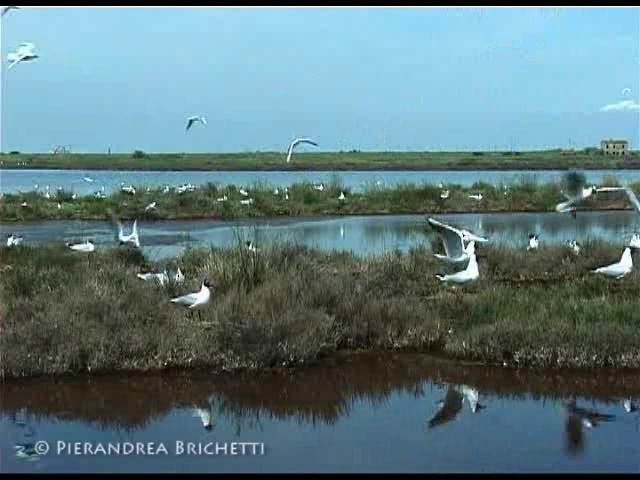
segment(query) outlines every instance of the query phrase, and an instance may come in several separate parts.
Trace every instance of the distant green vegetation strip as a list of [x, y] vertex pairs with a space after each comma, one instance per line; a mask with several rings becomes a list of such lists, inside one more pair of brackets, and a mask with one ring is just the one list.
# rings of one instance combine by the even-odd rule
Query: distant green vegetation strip
[[[122, 247], [84, 255], [59, 246], [0, 248], [0, 374], [6, 378], [51, 374], [202, 367], [225, 370], [278, 368], [307, 365], [337, 351], [421, 351], [490, 364], [561, 368], [640, 367], [640, 273], [635, 271], [618, 281], [590, 273], [591, 269], [620, 260], [621, 246], [587, 242], [578, 256], [565, 247], [550, 247], [531, 252], [484, 246], [477, 249], [481, 278], [475, 283], [460, 287], [444, 286], [434, 275], [462, 268], [440, 262], [425, 248], [366, 258], [347, 253], [327, 253], [290, 244], [259, 245], [258, 253], [242, 247], [240, 238], [236, 248], [188, 250], [180, 257], [155, 264], [136, 251]], [[197, 290], [206, 276], [212, 285], [212, 302], [196, 313], [171, 303], [170, 298]], [[137, 278], [138, 273], [167, 271], [171, 280], [179, 267], [186, 277], [184, 284], [171, 281], [163, 286]]]
[[[140, 186], [136, 187], [134, 195], [119, 191], [105, 198], [99, 198], [93, 195], [74, 198], [70, 192], [50, 191], [48, 199], [44, 191], [2, 195], [0, 202], [0, 222], [19, 222], [35, 220], [96, 219], [187, 219], [232, 219], [288, 216], [413, 214], [429, 213], [433, 214], [463, 212], [530, 212], [553, 211], [556, 204], [564, 200], [562, 183], [537, 184], [534, 178], [523, 176], [521, 180], [510, 184], [497, 185], [478, 183], [468, 187], [457, 185], [407, 184], [386, 188], [371, 184], [359, 193], [343, 187], [339, 178], [324, 184], [322, 192], [316, 189], [319, 185], [304, 183], [293, 184], [287, 189], [264, 184], [241, 187], [209, 184], [181, 193], [175, 187], [165, 191], [164, 187], [150, 190]], [[598, 198], [583, 202], [580, 208], [599, 210], [623, 209], [630, 208], [623, 192], [598, 193]], [[604, 181], [602, 185], [619, 185], [618, 179], [612, 177]], [[482, 195], [481, 201], [470, 197], [478, 194]], [[632, 186], [640, 192], [640, 183]], [[241, 194], [241, 189], [245, 190], [246, 196]]]
[[240, 171], [247, 170], [505, 170], [578, 168], [599, 169], [640, 168], [640, 152], [632, 152], [627, 157], [605, 156], [597, 148], [576, 151], [555, 150], [520, 152], [369, 152], [295, 152], [290, 163], [286, 163], [286, 153], [268, 152], [216, 154], [162, 154], [138, 152], [123, 154], [51, 154], [5, 153], [0, 156], [0, 168], [80, 169], [135, 170], [210, 170]]

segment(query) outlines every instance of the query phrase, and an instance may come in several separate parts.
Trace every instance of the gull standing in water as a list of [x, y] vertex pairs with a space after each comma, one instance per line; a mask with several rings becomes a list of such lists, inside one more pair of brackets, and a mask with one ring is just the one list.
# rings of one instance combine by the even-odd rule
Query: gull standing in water
[[298, 145], [303, 143], [318, 147], [318, 144], [312, 140], [308, 138], [295, 138], [290, 144], [288, 149], [287, 162], [289, 164], [295, 147]]
[[191, 128], [194, 123], [198, 122], [205, 126], [207, 125], [206, 117], [202, 116], [192, 116], [187, 119], [186, 130], [187, 131]]
[[[436, 275], [437, 278], [443, 282], [447, 283], [466, 284], [474, 281], [479, 278], [479, 269], [475, 253], [471, 253], [469, 256], [469, 261], [466, 269], [453, 274], [441, 275]], [[470, 246], [474, 245], [473, 240], [470, 245]]]
[[626, 247], [619, 262], [592, 270], [592, 273], [598, 273], [610, 277], [617, 279], [620, 279], [628, 274], [632, 271], [633, 264], [631, 252], [631, 247]]
[[438, 221], [432, 218], [428, 218], [427, 220], [431, 227], [437, 232], [443, 243], [446, 255], [434, 254], [438, 258], [447, 260], [456, 263], [463, 262], [469, 259], [470, 254], [475, 252], [475, 245], [470, 247], [471, 243], [465, 247], [465, 242], [479, 242], [484, 243], [488, 240], [477, 236], [466, 230], [456, 228]]
[[192, 309], [208, 304], [210, 300], [210, 286], [208, 280], [205, 278], [201, 286], [201, 289], [197, 292], [192, 293], [179, 297], [171, 299], [171, 302], [187, 307], [188, 309]]
[[118, 237], [119, 243], [122, 245], [131, 245], [137, 247], [135, 248], [140, 248], [140, 244], [139, 239], [137, 227], [137, 220], [134, 221], [131, 234], [127, 235], [124, 235], [123, 226], [121, 222], [118, 222], [118, 230], [119, 228]]

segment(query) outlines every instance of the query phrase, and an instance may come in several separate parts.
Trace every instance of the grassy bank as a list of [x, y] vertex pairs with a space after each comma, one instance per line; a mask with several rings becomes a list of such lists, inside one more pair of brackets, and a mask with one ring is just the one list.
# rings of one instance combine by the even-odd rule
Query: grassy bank
[[[55, 247], [0, 248], [0, 329], [1, 373], [6, 377], [75, 372], [125, 370], [145, 371], [178, 367], [203, 367], [233, 370], [305, 365], [335, 351], [373, 350], [428, 351], [459, 359], [523, 366], [556, 367], [640, 367], [640, 276], [636, 271], [617, 282], [589, 273], [592, 268], [619, 260], [621, 247], [596, 243], [586, 245], [581, 256], [575, 256], [566, 248], [550, 248], [531, 253], [483, 247], [478, 251], [482, 280], [462, 288], [444, 287], [434, 274], [452, 270], [423, 249], [365, 259], [345, 253], [325, 253], [290, 245], [267, 247], [255, 254], [246, 250], [191, 250], [169, 264], [150, 265], [138, 252], [120, 249], [86, 255]], [[195, 315], [169, 302], [171, 297], [198, 289], [205, 274], [214, 285], [212, 303]], [[136, 273], [167, 268], [172, 272], [179, 266], [186, 276], [185, 284], [154, 285], [136, 278]]]
[[295, 152], [290, 163], [286, 164], [286, 153], [271, 152], [202, 154], [159, 153], [89, 154], [33, 154], [25, 153], [0, 155], [0, 168], [84, 169], [135, 170], [209, 170], [241, 171], [246, 170], [502, 170], [579, 168], [594, 169], [640, 168], [640, 153], [631, 152], [627, 158], [604, 156], [596, 149], [573, 151], [558, 150], [515, 152], [346, 152]]
[[[317, 191], [311, 183], [301, 183], [288, 186], [288, 200], [282, 186], [275, 195], [275, 186], [257, 183], [245, 188], [249, 196], [240, 195], [240, 186], [222, 186], [210, 184], [198, 188], [192, 192], [180, 193], [174, 188], [165, 193], [163, 189], [149, 189], [138, 185], [135, 196], [119, 191], [105, 198], [97, 198], [92, 195], [73, 198], [71, 193], [51, 191], [48, 199], [43, 191], [15, 194], [5, 194], [0, 201], [0, 221], [9, 222], [74, 219], [85, 220], [120, 218], [125, 219], [143, 218], [148, 219], [191, 219], [206, 218], [229, 219], [286, 216], [408, 214], [433, 214], [467, 212], [516, 212], [553, 211], [557, 203], [563, 201], [563, 182], [540, 184], [536, 183], [535, 178], [525, 177], [511, 184], [497, 185], [477, 183], [468, 188], [458, 185], [405, 184], [387, 188], [369, 184], [363, 191], [355, 192], [343, 186], [338, 177], [325, 185], [323, 191]], [[625, 195], [620, 192], [599, 193], [597, 200], [591, 198], [581, 204], [586, 210], [614, 210], [630, 208]], [[614, 177], [604, 183], [611, 186], [619, 184]], [[469, 195], [482, 193], [482, 201], [475, 200]], [[146, 206], [156, 202], [155, 210], [145, 211]], [[447, 199], [440, 198], [444, 190], [450, 192]], [[242, 205], [241, 200], [253, 200], [251, 205]], [[631, 187], [640, 192], [640, 183]], [[345, 200], [340, 199], [341, 192], [345, 192]]]

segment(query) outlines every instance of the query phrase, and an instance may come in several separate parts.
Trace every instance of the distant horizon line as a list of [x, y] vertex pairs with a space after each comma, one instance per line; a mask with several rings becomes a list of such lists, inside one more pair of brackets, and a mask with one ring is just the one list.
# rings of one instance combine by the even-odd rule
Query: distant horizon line
[[[454, 153], [528, 153], [557, 151], [562, 152], [579, 152], [592, 149], [601, 150], [600, 146], [587, 146], [585, 147], [552, 147], [532, 149], [496, 149], [488, 150], [484, 149], [436, 150], [374, 150], [362, 149], [340, 150], [317, 150], [305, 152], [297, 152], [295, 156], [306, 155], [333, 154], [407, 154]], [[0, 151], [1, 155], [83, 155], [130, 155], [139, 150], [146, 155], [235, 155], [258, 154], [273, 154], [286, 155], [288, 151], [268, 150], [250, 150], [191, 152], [181, 151], [147, 151], [140, 149], [123, 151], [75, 151], [55, 153], [51, 151], [22, 151], [16, 150]], [[640, 152], [629, 147], [628, 152]]]

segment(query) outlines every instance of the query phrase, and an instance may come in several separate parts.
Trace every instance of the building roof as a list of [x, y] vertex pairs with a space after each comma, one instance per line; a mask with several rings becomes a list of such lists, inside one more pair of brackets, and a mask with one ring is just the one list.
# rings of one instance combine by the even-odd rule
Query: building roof
[[628, 141], [627, 140], [617, 139], [606, 139], [601, 141], [604, 143], [628, 143]]

